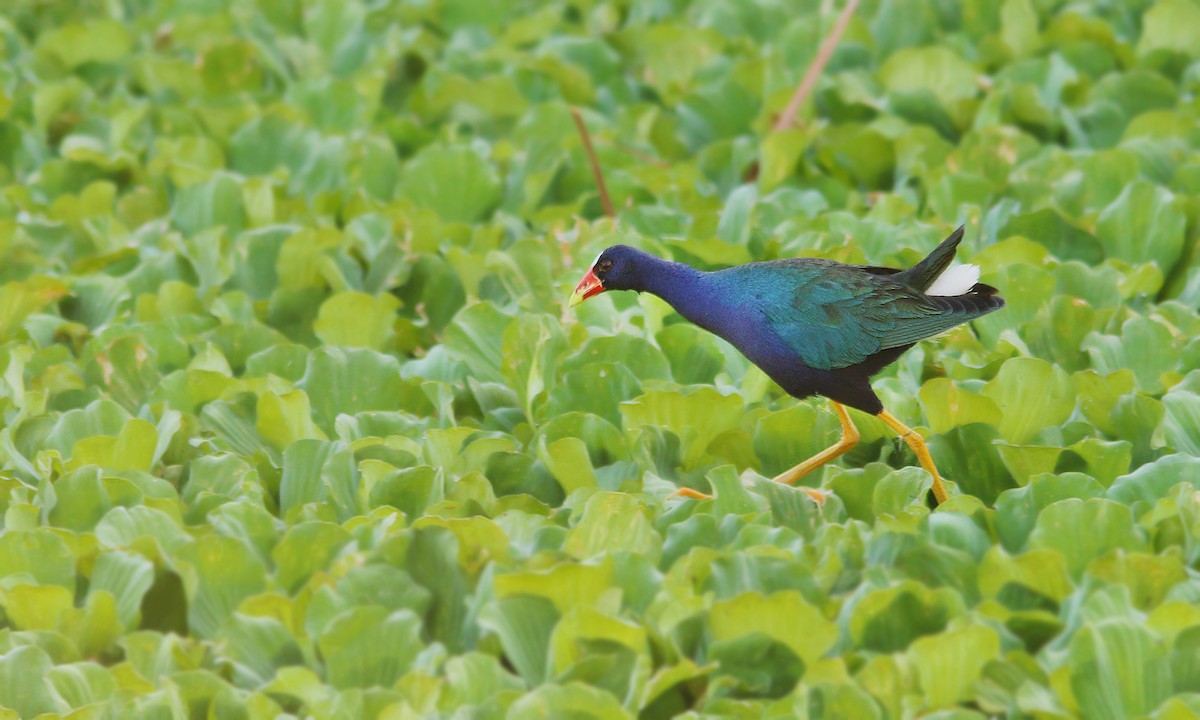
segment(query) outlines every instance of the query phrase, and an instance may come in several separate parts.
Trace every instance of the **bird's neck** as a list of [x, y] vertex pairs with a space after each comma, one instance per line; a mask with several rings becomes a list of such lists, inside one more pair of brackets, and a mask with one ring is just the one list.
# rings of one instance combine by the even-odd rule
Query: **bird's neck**
[[665, 301], [684, 317], [693, 322], [700, 324], [709, 303], [703, 280], [706, 274], [686, 264], [655, 258], [655, 266], [642, 274], [643, 290], [652, 293]]

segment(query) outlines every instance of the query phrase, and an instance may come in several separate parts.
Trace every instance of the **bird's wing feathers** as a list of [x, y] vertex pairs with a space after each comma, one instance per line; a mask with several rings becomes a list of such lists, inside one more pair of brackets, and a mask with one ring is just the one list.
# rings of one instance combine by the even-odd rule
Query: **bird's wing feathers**
[[883, 350], [909, 345], [949, 329], [982, 314], [978, 308], [951, 298], [929, 297], [883, 275], [867, 272], [853, 266], [813, 261], [779, 263], [777, 281], [786, 283], [790, 301], [759, 303], [769, 326], [810, 367], [827, 370], [856, 364]]

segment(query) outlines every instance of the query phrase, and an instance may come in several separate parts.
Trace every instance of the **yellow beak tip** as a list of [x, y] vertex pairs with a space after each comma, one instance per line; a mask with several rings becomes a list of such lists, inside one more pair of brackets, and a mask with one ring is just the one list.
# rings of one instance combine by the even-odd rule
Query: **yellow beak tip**
[[568, 304], [568, 308], [573, 308], [583, 302], [584, 298], [581, 293], [576, 292], [571, 295]]

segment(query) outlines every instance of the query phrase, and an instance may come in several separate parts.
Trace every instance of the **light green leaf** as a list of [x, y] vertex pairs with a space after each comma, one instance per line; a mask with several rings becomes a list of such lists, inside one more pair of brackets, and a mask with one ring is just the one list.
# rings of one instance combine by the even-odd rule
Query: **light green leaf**
[[518, 594], [508, 597], [502, 597], [486, 606], [480, 616], [480, 624], [496, 635], [507, 656], [521, 677], [531, 686], [538, 686], [544, 681], [548, 668], [549, 644], [553, 629], [559, 618], [559, 613], [548, 599], [533, 595]]
[[571, 609], [559, 620], [550, 639], [550, 660], [552, 672], [557, 675], [567, 671], [572, 666], [588, 657], [587, 649], [598, 644], [614, 644], [622, 646], [639, 655], [649, 655], [646, 629], [640, 624], [617, 618], [586, 607]]
[[432, 209], [445, 220], [453, 222], [472, 222], [486, 218], [500, 199], [500, 181], [493, 167], [472, 149], [461, 146], [430, 146], [403, 166], [400, 185], [402, 195], [422, 207]]
[[1159, 556], [1147, 553], [1114, 551], [1093, 560], [1087, 567], [1088, 575], [1128, 587], [1135, 606], [1141, 611], [1149, 611], [1159, 606], [1172, 588], [1187, 579], [1184, 565], [1178, 556], [1170, 555]]
[[13, 587], [0, 590], [0, 602], [8, 619], [17, 630], [57, 630], [64, 614], [72, 608], [74, 603], [73, 593], [64, 587], [57, 585], [42, 585], [20, 584]]
[[889, 57], [880, 69], [880, 77], [888, 92], [902, 92], [928, 90], [945, 106], [974, 97], [977, 91], [976, 70], [958, 55], [948, 48], [935, 46], [920, 48], [904, 48]]
[[961, 597], [948, 588], [933, 590], [911, 580], [899, 584], [869, 592], [855, 603], [849, 619], [849, 632], [857, 646], [885, 653], [903, 651], [916, 638], [942, 632], [950, 620], [964, 611]]
[[121, 624], [127, 628], [136, 628], [143, 597], [152, 586], [154, 581], [154, 567], [152, 563], [139, 555], [118, 551], [109, 551], [101, 554], [96, 560], [90, 581], [89, 594], [103, 591], [111, 594], [116, 600], [116, 611]]
[[1086, 501], [1074, 498], [1059, 501], [1048, 506], [1038, 515], [1036, 525], [1029, 537], [1029, 548], [1044, 548], [1057, 550], [1064, 555], [1073, 577], [1079, 578], [1088, 562], [1111, 549], [1118, 548], [1132, 551], [1144, 549], [1146, 543], [1133, 523], [1129, 508], [1104, 498], [1093, 498]]
[[[836, 442], [840, 433], [840, 423], [832, 413], [808, 403], [801, 403], [792, 407], [764, 415], [757, 422], [754, 437], [754, 450], [762, 462], [759, 472], [772, 477], [787, 470]], [[821, 473], [815, 471], [811, 476], [801, 479], [800, 484], [818, 486]]]
[[1200, 395], [1187, 391], [1173, 391], [1165, 395], [1162, 400], [1165, 408], [1163, 431], [1167, 443], [1179, 451], [1194, 456], [1200, 456]]
[[313, 422], [308, 396], [303, 390], [295, 390], [281, 395], [271, 392], [266, 392], [259, 396], [256, 411], [257, 418], [256, 428], [261, 436], [279, 450], [284, 450], [299, 440], [308, 439], [325, 440], [326, 436]]
[[558, 611], [564, 613], [574, 607], [595, 605], [605, 599], [607, 591], [613, 586], [613, 569], [610, 562], [603, 561], [598, 564], [560, 564], [543, 571], [528, 571], [497, 575], [494, 580], [496, 597], [504, 598], [522, 595], [540, 596], [549, 599]]
[[455, 706], [482, 705], [498, 693], [525, 691], [525, 684], [502, 666], [499, 659], [493, 656], [479, 652], [471, 652], [448, 660], [445, 666], [445, 674], [451, 701]]
[[1096, 438], [1086, 438], [1066, 449], [1082, 458], [1089, 474], [1093, 476], [1104, 486], [1111, 486], [1116, 478], [1128, 472], [1131, 464], [1132, 443], [1122, 440], [1109, 442]]
[[64, 25], [45, 33], [40, 39], [38, 45], [40, 49], [54, 56], [67, 68], [72, 70], [87, 63], [110, 63], [122, 59], [131, 52], [133, 39], [129, 28], [126, 24], [113, 20], [104, 19], [90, 22], [86, 24]]
[[400, 303], [393, 295], [387, 294], [375, 296], [359, 292], [342, 292], [332, 296], [322, 303], [312, 330], [325, 345], [339, 345], [383, 350], [395, 334], [393, 328]]
[[62, 536], [47, 529], [26, 531], [7, 531], [0, 534], [0, 578], [14, 578], [24, 574], [41, 585], [59, 585], [74, 592], [75, 586], [75, 558]]
[[260, 560], [243, 544], [230, 538], [211, 535], [179, 549], [174, 556], [188, 597], [188, 624], [191, 631], [201, 638], [210, 638], [216, 635], [222, 625], [243, 600], [266, 589], [267, 585], [266, 571]]
[[804, 130], [793, 128], [769, 133], [762, 142], [760, 168], [758, 178], [758, 190], [765, 195], [793, 176], [796, 171], [796, 167], [812, 140], [812, 134]]
[[1185, 240], [1186, 216], [1177, 199], [1166, 188], [1138, 178], [1124, 188], [1121, 194], [1099, 215], [1096, 226], [1096, 236], [1103, 246], [1108, 257], [1135, 263], [1154, 261], [1165, 274], [1173, 270], [1181, 255]]
[[1037, 12], [1030, 0], [1005, 0], [1000, 10], [1002, 26], [1001, 36], [1012, 52], [1018, 57], [1027, 55], [1037, 48], [1038, 40], [1038, 17]]
[[351, 453], [343, 443], [337, 442], [332, 443], [317, 439], [303, 439], [293, 443], [283, 452], [283, 472], [280, 484], [280, 509], [285, 515], [309, 503], [330, 503], [340, 519], [347, 519], [358, 514], [358, 486], [360, 478]]
[[920, 638], [913, 643], [907, 654], [917, 673], [927, 706], [932, 709], [972, 701], [975, 697], [975, 684], [986, 663], [1000, 656], [1000, 638], [993, 629], [982, 625], [972, 624], [937, 635]]
[[319, 426], [326, 432], [332, 434], [336, 418], [341, 414], [353, 415], [373, 410], [388, 411], [406, 407], [406, 390], [398, 362], [394, 357], [366, 349], [352, 349], [326, 347], [313, 350], [309, 353], [306, 370], [297, 385], [305, 390], [310, 400]]
[[113, 548], [126, 548], [132, 546], [142, 538], [148, 538], [158, 546], [160, 552], [170, 552], [191, 540], [185, 530], [165, 512], [151, 507], [139, 506], [130, 508], [117, 507], [108, 512], [96, 526], [95, 533], [102, 546]]
[[626, 32], [628, 39], [636, 50], [647, 75], [648, 83], [661, 95], [677, 102], [691, 85], [694, 77], [714, 56], [720, 56], [724, 45], [723, 36], [712, 28], [691, 26], [680, 18], [644, 25], [640, 24], [631, 26]]
[[225, 650], [224, 655], [235, 663], [239, 674], [251, 675], [257, 683], [264, 685], [274, 677], [278, 671], [289, 665], [298, 666], [303, 664], [303, 657], [297, 642], [282, 622], [274, 618], [251, 616], [235, 612], [222, 629], [218, 638]]
[[92, 436], [105, 435], [114, 437], [120, 434], [131, 417], [129, 413], [112, 400], [103, 399], [94, 401], [83, 408], [71, 410], [62, 414], [55, 422], [46, 438], [46, 445], [68, 458], [76, 443]]
[[1188, 482], [1195, 487], [1200, 476], [1200, 458], [1182, 454], [1170, 454], [1141, 466], [1133, 472], [1118, 478], [1109, 488], [1107, 494], [1114, 500], [1132, 506], [1137, 502], [1143, 502], [1152, 505], [1160, 499], [1168, 496], [1171, 489], [1182, 482]]
[[1200, 25], [1200, 6], [1189, 0], [1158, 0], [1142, 17], [1143, 28], [1137, 46], [1137, 52], [1141, 57], [1157, 50], [1171, 50], [1195, 57], [1200, 51], [1197, 47], [1190, 30]]
[[1076, 388], [1080, 410], [1089, 421], [1108, 435], [1116, 435], [1117, 431], [1114, 426], [1112, 414], [1121, 398], [1135, 388], [1135, 377], [1131, 371], [1125, 370], [1115, 372], [1105, 376], [1093, 370], [1087, 370], [1072, 375], [1072, 380]]
[[[1075, 390], [1067, 373], [1061, 369], [1037, 358], [1013, 358], [1004, 362], [995, 378], [983, 387], [982, 394], [993, 400], [1003, 414], [999, 426], [1001, 436], [1008, 441], [1019, 444], [1027, 443], [1045, 428], [1059, 425], [1071, 415], [1075, 405]], [[1031, 387], [1040, 388], [1038, 393], [1030, 393], [1025, 390]]]
[[1033, 477], [1054, 471], [1063, 452], [1063, 448], [1051, 446], [1029, 445], [1018, 445], [997, 440], [994, 444], [1004, 466], [1018, 486], [1027, 485]]
[[272, 550], [271, 555], [276, 567], [275, 580], [290, 592], [296, 591], [313, 573], [326, 569], [341, 548], [351, 540], [350, 535], [337, 524], [322, 522], [306, 522], [291, 526]]
[[670, 363], [672, 376], [678, 384], [712, 384], [716, 375], [725, 367], [725, 358], [712, 335], [690, 324], [678, 323], [666, 327], [658, 333], [656, 337], [659, 346]]
[[578, 437], [563, 437], [547, 446], [544, 442], [539, 446], [538, 456], [546, 465], [555, 479], [568, 495], [577, 489], [596, 486], [596, 477], [589, 457], [587, 445]]
[[1006, 549], [1013, 553], [1022, 549], [1045, 508], [1061, 500], [1072, 498], [1087, 499], [1102, 496], [1105, 490], [1094, 478], [1078, 473], [1065, 473], [1061, 475], [1045, 474], [1032, 477], [1027, 486], [1002, 492], [996, 503], [996, 522], [1000, 537]]
[[932, 477], [925, 469], [915, 466], [909, 466], [886, 473], [874, 486], [872, 498], [875, 515], [885, 515], [900, 516], [913, 507], [925, 507], [925, 498], [932, 486]]
[[562, 550], [573, 556], [582, 559], [593, 557], [599, 554], [625, 551], [637, 553], [655, 559], [661, 552], [661, 538], [653, 529], [640, 502], [633, 496], [623, 493], [600, 492], [591, 496], [583, 509], [582, 519], [569, 533]]
[[811, 669], [833, 644], [837, 636], [837, 630], [834, 623], [826, 619], [818, 609], [807, 602], [799, 592], [783, 591], [766, 596], [756, 592], [748, 592], [726, 601], [714, 603], [708, 614], [708, 626], [713, 641], [730, 640], [754, 633], [760, 633], [787, 646]]
[[1155, 708], [1171, 694], [1171, 684], [1165, 649], [1151, 632], [1132, 620], [1110, 619], [1094, 625], [1086, 624], [1076, 633], [1070, 645], [1070, 686], [1082, 713], [1088, 717], [1103, 720], [1143, 715]]
[[431, 516], [417, 520], [413, 525], [416, 530], [432, 526], [443, 527], [451, 531], [457, 539], [459, 551], [458, 559], [460, 567], [471, 577], [477, 576], [487, 565], [493, 562], [503, 565], [510, 563], [509, 539], [501, 527], [486, 517], [478, 516], [459, 518], [443, 518]]
[[81, 662], [77, 663], [59, 665], [50, 669], [48, 673], [48, 679], [56, 695], [64, 700], [69, 707], [78, 709], [90, 705], [102, 703], [113, 699], [117, 689], [117, 682], [114, 674], [107, 668], [94, 662]]
[[1110, 374], [1126, 368], [1133, 371], [1138, 389], [1148, 392], [1159, 392], [1164, 389], [1163, 374], [1175, 370], [1180, 354], [1171, 331], [1165, 324], [1149, 318], [1139, 316], [1128, 319], [1122, 326], [1120, 336], [1093, 333], [1084, 338], [1083, 347], [1087, 352], [1094, 368], [1103, 373]]
[[686, 395], [669, 391], [652, 391], [621, 405], [620, 409], [626, 426], [630, 428], [647, 425], [669, 429], [679, 437], [683, 448], [684, 469], [699, 467], [713, 458], [707, 451], [710, 442], [722, 433], [738, 426], [743, 405], [742, 399], [736, 395], [724, 395], [712, 388], [702, 387]]
[[944, 433], [956, 427], [973, 423], [982, 423], [994, 425], [1001, 421], [1001, 412], [995, 401], [987, 396], [974, 393], [964, 389], [947, 378], [934, 378], [924, 383], [919, 393], [922, 408], [932, 431], [936, 433]]
[[128, 421], [116, 437], [102, 436], [94, 436], [80, 440], [73, 446], [68, 469], [75, 469], [88, 465], [97, 465], [110, 470], [138, 470], [147, 471], [151, 468], [158, 440], [156, 429], [152, 424], [139, 418], [134, 418]]
[[[181, 231], [190, 236], [212, 228], [221, 228], [234, 235], [245, 227], [246, 220], [241, 187], [235, 177], [226, 173], [217, 173], [209, 180], [181, 189], [176, 197], [172, 207], [171, 220]], [[219, 253], [220, 249], [216, 236], [207, 235], [204, 244]]]
[[743, 185], [735, 190], [727, 197], [717, 230], [717, 237], [724, 242], [741, 245], [745, 244], [749, 238], [751, 233], [754, 209], [759, 195], [754, 185]]
[[1012, 557], [997, 546], [993, 546], [984, 557], [979, 569], [980, 589], [986, 596], [997, 596], [1011, 584], [1017, 584], [1028, 588], [1056, 602], [1061, 602], [1072, 592], [1073, 588], [1064, 555], [1054, 550], [1031, 550]]
[[575, 720], [631, 720], [632, 716], [612, 694], [579, 682], [571, 682], [564, 685], [546, 684], [523, 696], [510, 707], [506, 715], [507, 720], [541, 720], [552, 717], [571, 718]]
[[54, 278], [39, 276], [35, 276], [25, 280], [15, 280], [5, 283], [0, 289], [0, 337], [7, 337], [10, 332], [21, 325], [29, 314], [39, 310], [67, 294], [68, 288], [62, 281]]
[[424, 514], [427, 508], [442, 501], [445, 496], [445, 476], [429, 466], [420, 465], [413, 467], [394, 471], [376, 480], [370, 491], [369, 503], [372, 508], [390, 506], [399, 510], [409, 517], [414, 519]]
[[721, 516], [733, 514], [738, 515], [757, 512], [762, 509], [762, 500], [750, 492], [744, 485], [734, 466], [728, 465], [722, 465], [715, 468], [706, 475], [710, 483], [714, 500], [714, 515]]
[[501, 371], [503, 360], [502, 352], [504, 331], [512, 321], [511, 317], [503, 313], [490, 303], [481, 303], [466, 308], [456, 316], [446, 331], [444, 342], [446, 350], [466, 363], [478, 380], [501, 383], [507, 382]]
[[380, 606], [364, 606], [349, 611], [335, 618], [321, 633], [318, 643], [328, 671], [330, 685], [337, 689], [390, 685], [408, 670], [422, 647], [421, 638], [421, 622], [411, 610], [388, 611]]
[[21, 718], [32, 718], [43, 713], [65, 712], [67, 708], [57, 701], [47, 678], [53, 666], [53, 659], [40, 647], [27, 645], [13, 647], [0, 657], [0, 697], [4, 706], [17, 712]]

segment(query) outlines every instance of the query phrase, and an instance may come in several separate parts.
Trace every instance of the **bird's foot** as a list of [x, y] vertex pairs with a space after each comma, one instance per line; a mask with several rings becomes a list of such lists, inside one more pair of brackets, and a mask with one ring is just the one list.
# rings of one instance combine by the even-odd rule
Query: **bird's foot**
[[773, 478], [773, 481], [782, 484], [788, 485], [804, 492], [818, 505], [823, 505], [829, 493], [818, 489], [802, 486], [798, 486], [794, 484], [799, 478], [793, 471], [789, 471]]
[[[667, 497], [683, 497], [701, 500], [705, 500], [714, 498], [711, 494], [703, 493], [694, 489], [684, 487], [673, 492]], [[802, 491], [819, 506], [824, 504], [828, 496], [825, 492], [817, 489], [805, 487], [797, 488]]]
[[796, 488], [802, 491], [806, 494], [819, 506], [823, 506], [829, 494], [821, 490], [805, 487]]

